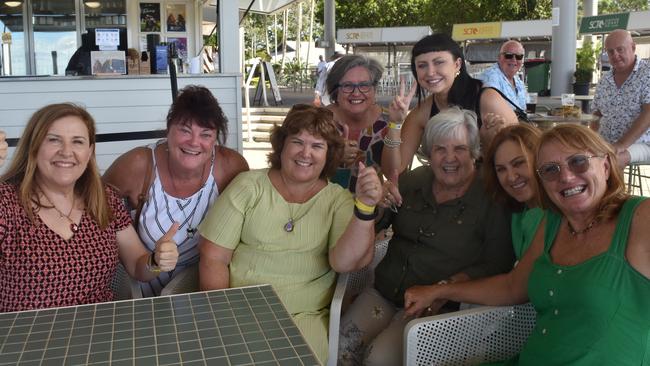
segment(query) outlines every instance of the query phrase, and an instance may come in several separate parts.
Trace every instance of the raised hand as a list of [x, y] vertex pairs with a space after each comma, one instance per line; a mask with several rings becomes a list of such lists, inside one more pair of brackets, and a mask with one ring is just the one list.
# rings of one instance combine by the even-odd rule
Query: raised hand
[[178, 252], [177, 245], [173, 238], [181, 225], [178, 223], [174, 223], [171, 227], [168, 232], [163, 235], [156, 243], [154, 254], [154, 258], [161, 271], [167, 272], [173, 270], [176, 266], [178, 258]]
[[405, 94], [405, 78], [402, 76], [400, 79], [400, 90], [399, 95], [395, 97], [389, 106], [389, 115], [390, 121], [398, 124], [403, 122], [406, 119], [411, 101], [415, 94], [417, 89], [417, 82], [413, 82], [409, 91], [408, 94]]
[[0, 131], [0, 165], [1, 167], [4, 163], [6, 159], [8, 152], [8, 145], [6, 141], [6, 134], [2, 131]]
[[479, 133], [482, 144], [484, 146], [484, 150], [488, 148], [489, 144], [497, 133], [504, 127], [506, 126], [506, 122], [505, 118], [499, 115], [492, 113], [488, 113], [482, 117], [482, 124]]
[[382, 192], [380, 180], [374, 168], [365, 166], [361, 161], [358, 164], [359, 170], [356, 186], [356, 198], [368, 206], [376, 206], [382, 198]]
[[344, 152], [342, 161], [345, 167], [349, 167], [353, 165], [357, 160], [360, 155], [361, 150], [358, 147], [358, 142], [354, 140], [349, 140], [349, 129], [348, 125], [344, 123], [340, 123], [343, 130], [344, 144]]
[[383, 183], [382, 190], [382, 199], [380, 203], [380, 206], [391, 209], [396, 212], [398, 207], [402, 206], [402, 198], [398, 186], [398, 179], [399, 175], [397, 169], [395, 169], [390, 173], [386, 175], [387, 180]]

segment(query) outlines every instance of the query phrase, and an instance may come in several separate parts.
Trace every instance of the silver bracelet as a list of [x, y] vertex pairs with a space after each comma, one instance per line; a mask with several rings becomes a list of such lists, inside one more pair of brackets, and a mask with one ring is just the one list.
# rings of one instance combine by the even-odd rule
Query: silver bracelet
[[383, 140], [384, 144], [387, 148], [395, 148], [399, 147], [402, 143], [402, 142], [401, 138], [393, 139], [387, 136], [385, 136]]

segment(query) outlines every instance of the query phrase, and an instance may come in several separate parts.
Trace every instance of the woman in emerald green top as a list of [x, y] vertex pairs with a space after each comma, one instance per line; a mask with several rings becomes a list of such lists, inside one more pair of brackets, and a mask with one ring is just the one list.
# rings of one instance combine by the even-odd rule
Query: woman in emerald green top
[[[206, 290], [268, 283], [272, 285], [320, 362], [325, 363], [327, 357], [329, 309], [336, 281], [336, 272], [347, 272], [360, 269], [372, 260], [374, 253], [374, 230], [375, 206], [381, 197], [381, 185], [375, 170], [360, 163], [355, 201], [349, 191], [327, 179], [334, 175], [343, 154], [343, 140], [333, 120], [332, 112], [324, 108], [305, 105], [295, 105], [281, 126], [275, 127], [271, 135], [272, 151], [269, 155], [270, 168], [243, 173], [237, 176], [217, 200], [199, 227], [201, 237], [199, 245], [200, 256], [199, 269], [201, 288]], [[253, 355], [254, 363], [262, 361]]]
[[502, 129], [493, 139], [484, 155], [483, 173], [486, 191], [491, 193], [495, 200], [510, 207], [513, 211], [511, 222], [512, 242], [517, 259], [521, 258], [531, 242], [539, 224], [544, 216], [544, 211], [539, 207], [538, 185], [535, 179], [534, 164], [533, 166], [535, 148], [541, 134], [538, 129], [528, 124], [516, 124]]
[[650, 227], [650, 201], [627, 195], [614, 150], [594, 132], [583, 126], [564, 124], [542, 134], [536, 157], [537, 172], [542, 186], [542, 204], [549, 209], [535, 236], [532, 244], [519, 263], [510, 273], [480, 280], [455, 284], [426, 286], [409, 289], [405, 297], [409, 314], [420, 312], [435, 300], [446, 299], [494, 305], [518, 304], [531, 300], [537, 312], [536, 326], [517, 358], [506, 364], [538, 365], [647, 365], [650, 359]]

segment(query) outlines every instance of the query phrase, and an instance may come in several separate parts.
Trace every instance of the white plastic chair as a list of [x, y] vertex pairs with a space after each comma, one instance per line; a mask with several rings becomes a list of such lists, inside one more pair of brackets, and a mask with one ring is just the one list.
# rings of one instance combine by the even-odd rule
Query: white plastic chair
[[130, 277], [121, 263], [118, 263], [116, 270], [110, 285], [111, 290], [115, 293], [114, 300], [124, 300], [142, 298], [142, 293], [139, 286], [138, 282]]
[[375, 252], [373, 260], [370, 264], [360, 270], [353, 272], [339, 274], [336, 287], [330, 307], [329, 334], [329, 338], [328, 359], [327, 366], [336, 366], [338, 354], [339, 338], [340, 321], [342, 313], [351, 301], [351, 298], [357, 295], [364, 289], [374, 283], [374, 269], [383, 258], [387, 251], [390, 238], [388, 237], [375, 243]]
[[407, 325], [404, 331], [404, 365], [474, 365], [482, 363], [504, 360], [518, 354], [536, 324], [536, 313], [531, 303], [521, 305], [497, 307], [482, 307], [412, 320]]

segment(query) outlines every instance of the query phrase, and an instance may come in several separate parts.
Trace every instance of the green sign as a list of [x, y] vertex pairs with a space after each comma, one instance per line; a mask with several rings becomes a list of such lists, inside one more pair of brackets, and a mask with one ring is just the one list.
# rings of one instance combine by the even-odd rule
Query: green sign
[[584, 17], [582, 18], [580, 28], [580, 34], [586, 34], [607, 33], [617, 29], [626, 29], [627, 27], [629, 17], [629, 13], [618, 13], [612, 14], [594, 16]]

